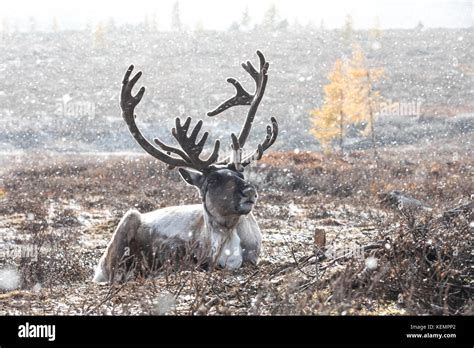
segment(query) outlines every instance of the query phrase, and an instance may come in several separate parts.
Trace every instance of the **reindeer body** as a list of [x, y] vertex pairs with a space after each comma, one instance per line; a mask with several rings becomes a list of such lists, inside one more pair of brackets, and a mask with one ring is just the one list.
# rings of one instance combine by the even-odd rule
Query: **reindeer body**
[[121, 273], [114, 274], [114, 267], [120, 263], [127, 248], [131, 248], [130, 253], [146, 255], [147, 251], [169, 249], [173, 248], [178, 245], [186, 244], [194, 247], [193, 251], [203, 261], [231, 270], [238, 268], [245, 262], [256, 264], [260, 253], [261, 243], [261, 233], [257, 223], [252, 213], [240, 216], [234, 226], [221, 226], [207, 213], [201, 204], [174, 206], [165, 208], [142, 214], [135, 210], [131, 210], [124, 215], [113, 235], [111, 240], [96, 269], [94, 279], [97, 283], [110, 282], [117, 279], [123, 280], [125, 275]]

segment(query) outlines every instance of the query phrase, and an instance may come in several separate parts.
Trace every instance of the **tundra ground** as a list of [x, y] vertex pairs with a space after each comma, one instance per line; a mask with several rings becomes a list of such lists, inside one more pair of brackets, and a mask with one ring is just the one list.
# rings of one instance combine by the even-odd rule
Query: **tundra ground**
[[[0, 238], [4, 250], [11, 250], [0, 261], [3, 272], [3, 284], [14, 283], [12, 287], [0, 290], [0, 315], [34, 314], [39, 315], [62, 314], [85, 315], [111, 314], [248, 315], [389, 314], [473, 314], [473, 282], [472, 213], [467, 211], [447, 221], [440, 219], [444, 211], [470, 200], [473, 192], [472, 170], [473, 160], [461, 145], [455, 152], [434, 145], [428, 149], [405, 148], [382, 151], [376, 163], [370, 151], [355, 152], [344, 156], [313, 153], [274, 152], [250, 169], [247, 178], [258, 185], [260, 197], [254, 212], [263, 232], [263, 250], [258, 267], [248, 266], [233, 272], [216, 270], [210, 272], [187, 269], [176, 271], [164, 268], [155, 278], [138, 278], [124, 284], [101, 286], [92, 282], [93, 269], [104, 250], [121, 216], [131, 207], [143, 212], [167, 206], [199, 202], [197, 192], [180, 181], [177, 173], [148, 157], [134, 154], [33, 155], [19, 153], [3, 159], [2, 180], [0, 184]], [[431, 209], [409, 212], [380, 204], [381, 195], [393, 190], [400, 190], [426, 204]], [[16, 252], [22, 247], [33, 246], [37, 253], [33, 257]]]

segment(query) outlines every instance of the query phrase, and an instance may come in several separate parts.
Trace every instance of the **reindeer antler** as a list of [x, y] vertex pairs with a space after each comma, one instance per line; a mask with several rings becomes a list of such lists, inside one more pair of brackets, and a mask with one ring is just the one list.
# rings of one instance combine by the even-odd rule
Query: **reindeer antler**
[[257, 149], [253, 154], [249, 155], [242, 160], [242, 164], [244, 167], [246, 166], [255, 160], [259, 160], [262, 158], [263, 154], [268, 148], [272, 146], [276, 139], [278, 135], [278, 125], [277, 120], [273, 117], [271, 117], [271, 121], [272, 125], [267, 125], [267, 133], [264, 142], [258, 145]]
[[252, 95], [245, 90], [240, 83], [234, 78], [228, 78], [227, 82], [231, 83], [236, 89], [236, 95], [222, 103], [217, 108], [212, 111], [208, 112], [207, 116], [215, 116], [221, 113], [231, 107], [239, 105], [250, 105], [250, 108], [243, 126], [239, 134], [238, 139], [241, 147], [244, 146], [251, 129], [253, 121], [260, 103], [263, 97], [268, 79], [267, 71], [268, 73], [269, 64], [266, 60], [262, 52], [258, 50], [257, 54], [259, 58], [260, 66], [258, 72], [249, 60], [241, 66], [246, 70], [255, 81], [256, 85], [255, 93]]
[[[120, 104], [122, 109], [122, 115], [129, 128], [132, 135], [141, 147], [151, 155], [161, 161], [169, 165], [170, 168], [177, 167], [187, 167], [202, 171], [208, 168], [217, 161], [220, 144], [219, 140], [216, 140], [212, 154], [205, 160], [201, 160], [199, 156], [202, 152], [208, 136], [208, 132], [204, 133], [200, 141], [196, 143], [197, 138], [203, 122], [199, 121], [193, 129], [190, 136], [187, 135], [191, 121], [189, 116], [182, 126], [179, 118], [176, 119], [176, 127], [172, 129], [172, 134], [178, 142], [181, 147], [181, 149], [168, 145], [156, 138], [154, 140], [157, 145], [167, 153], [165, 153], [151, 144], [141, 133], [136, 124], [134, 110], [142, 98], [146, 87], [142, 87], [136, 95], [132, 96], [131, 92], [134, 86], [142, 74], [140, 71], [130, 80], [129, 79], [134, 67], [132, 64], [126, 72], [122, 82], [122, 88]], [[170, 156], [172, 153], [180, 157]]]
[[[186, 136], [192, 119], [188, 117], [182, 127], [181, 122], [179, 118], [176, 118], [176, 127], [172, 129], [172, 134], [176, 139], [185, 153], [186, 153], [193, 168], [198, 170], [202, 170], [210, 166], [217, 161], [220, 144], [219, 140], [216, 140], [212, 154], [208, 158], [207, 160], [201, 160], [199, 156], [202, 152], [209, 133], [205, 132], [199, 142], [196, 143], [198, 135], [204, 121], [200, 120], [193, 129], [190, 136]], [[158, 139], [154, 139], [157, 144], [162, 143]]]
[[205, 160], [200, 158], [209, 133], [205, 132], [199, 141], [197, 141], [203, 122], [199, 120], [188, 137], [188, 131], [192, 120], [189, 116], [182, 125], [180, 119], [176, 118], [176, 126], [172, 130], [172, 134], [179, 144], [180, 148], [169, 145], [157, 138], [153, 140], [163, 151], [153, 145], [142, 135], [135, 122], [134, 110], [142, 98], [145, 91], [143, 86], [136, 95], [132, 96], [131, 92], [142, 73], [138, 72], [133, 78], [129, 79], [134, 68], [132, 64], [125, 74], [123, 81], [120, 104], [122, 109], [122, 115], [129, 128], [131, 133], [140, 146], [152, 156], [172, 167], [187, 167], [202, 171], [211, 168], [214, 164], [233, 166], [238, 170], [255, 160], [259, 160], [263, 154], [276, 140], [278, 133], [278, 125], [275, 118], [271, 118], [272, 124], [267, 126], [267, 134], [265, 139], [252, 154], [242, 158], [242, 151], [252, 127], [257, 110], [264, 94], [268, 78], [267, 74], [269, 65], [261, 51], [257, 51], [260, 64], [258, 72], [249, 60], [241, 66], [249, 73], [256, 83], [256, 88], [253, 95], [247, 92], [236, 79], [230, 77], [227, 81], [235, 87], [236, 95], [224, 102], [214, 110], [208, 113], [208, 116], [214, 116], [233, 106], [240, 105], [251, 105], [238, 137], [232, 133], [233, 158], [229, 157], [217, 163], [220, 141], [216, 140], [211, 155]]
[[[232, 134], [232, 144], [233, 156], [224, 159], [217, 164], [226, 164], [233, 165], [238, 171], [241, 165], [243, 168], [253, 161], [261, 159], [263, 152], [271, 146], [276, 140], [278, 133], [278, 124], [275, 118], [271, 117], [271, 125], [267, 125], [267, 135], [263, 143], [258, 145], [257, 149], [250, 155], [242, 158], [241, 152], [245, 144], [253, 124], [254, 119], [259, 105], [263, 97], [268, 79], [268, 73], [269, 65], [261, 51], [257, 51], [260, 65], [258, 72], [249, 60], [241, 65], [254, 80], [256, 84], [255, 93], [252, 95], [245, 90], [240, 83], [234, 78], [228, 78], [227, 82], [231, 83], [236, 89], [236, 95], [219, 105], [215, 110], [208, 112], [207, 116], [213, 116], [217, 115], [231, 107], [238, 105], [251, 105], [248, 113], [238, 137]], [[237, 152], [241, 153], [237, 157]]]
[[[233, 154], [227, 159], [225, 161], [229, 166], [233, 166], [236, 170], [241, 171], [248, 165], [254, 161], [262, 158], [263, 154], [276, 140], [278, 133], [278, 124], [275, 118], [273, 116], [271, 119], [272, 125], [267, 125], [267, 134], [265, 139], [263, 143], [258, 144], [257, 148], [254, 152], [249, 155], [242, 157], [242, 153], [243, 151], [242, 147], [234, 133], [231, 134], [232, 138], [232, 148]], [[224, 161], [217, 163], [220, 164], [224, 164]]]

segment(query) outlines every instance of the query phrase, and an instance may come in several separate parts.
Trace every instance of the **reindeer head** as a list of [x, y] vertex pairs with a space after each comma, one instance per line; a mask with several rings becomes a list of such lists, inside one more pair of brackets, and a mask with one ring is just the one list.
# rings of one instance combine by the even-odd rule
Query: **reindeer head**
[[257, 193], [255, 187], [245, 180], [243, 172], [246, 166], [255, 160], [259, 160], [265, 151], [275, 142], [278, 132], [278, 123], [272, 116], [271, 125], [267, 126], [266, 138], [253, 153], [243, 157], [243, 148], [249, 134], [260, 102], [264, 93], [268, 77], [267, 73], [269, 65], [261, 52], [257, 51], [260, 62], [260, 68], [258, 72], [249, 61], [241, 65], [255, 81], [256, 89], [253, 95], [244, 90], [240, 83], [234, 77], [226, 80], [236, 88], [236, 95], [221, 104], [207, 115], [212, 117], [233, 106], [240, 105], [251, 105], [239, 136], [231, 133], [232, 145], [231, 143], [232, 155], [218, 161], [220, 143], [219, 139], [215, 141], [213, 151], [207, 159], [199, 158], [202, 152], [208, 136], [206, 131], [198, 142], [198, 136], [203, 124], [202, 120], [198, 121], [188, 136], [188, 132], [192, 121], [189, 116], [183, 124], [177, 117], [175, 126], [171, 131], [173, 136], [181, 147], [170, 146], [158, 139], [153, 139], [158, 148], [147, 140], [138, 129], [135, 120], [134, 109], [143, 96], [146, 88], [142, 87], [136, 95], [132, 96], [131, 91], [141, 75], [140, 71], [131, 79], [129, 79], [134, 67], [130, 66], [125, 75], [122, 84], [121, 101], [122, 115], [131, 133], [140, 146], [152, 156], [167, 164], [170, 169], [177, 167], [184, 182], [199, 188], [204, 207], [212, 216], [219, 217], [224, 220], [229, 217], [244, 215], [250, 213], [257, 199]]
[[243, 215], [250, 213], [257, 199], [257, 192], [254, 186], [245, 180], [243, 173], [226, 168], [215, 169], [207, 173], [202, 173], [181, 168], [179, 170], [182, 177], [188, 184], [193, 185], [199, 188], [201, 197], [205, 207], [212, 216], [225, 218], [234, 216]]

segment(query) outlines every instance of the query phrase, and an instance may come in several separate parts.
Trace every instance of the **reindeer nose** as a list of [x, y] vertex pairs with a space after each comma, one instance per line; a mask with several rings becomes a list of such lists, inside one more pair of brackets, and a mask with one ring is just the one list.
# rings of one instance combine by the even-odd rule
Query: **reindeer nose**
[[250, 186], [247, 187], [242, 190], [243, 197], [244, 196], [250, 199], [256, 199], [257, 197], [257, 193], [255, 188]]

